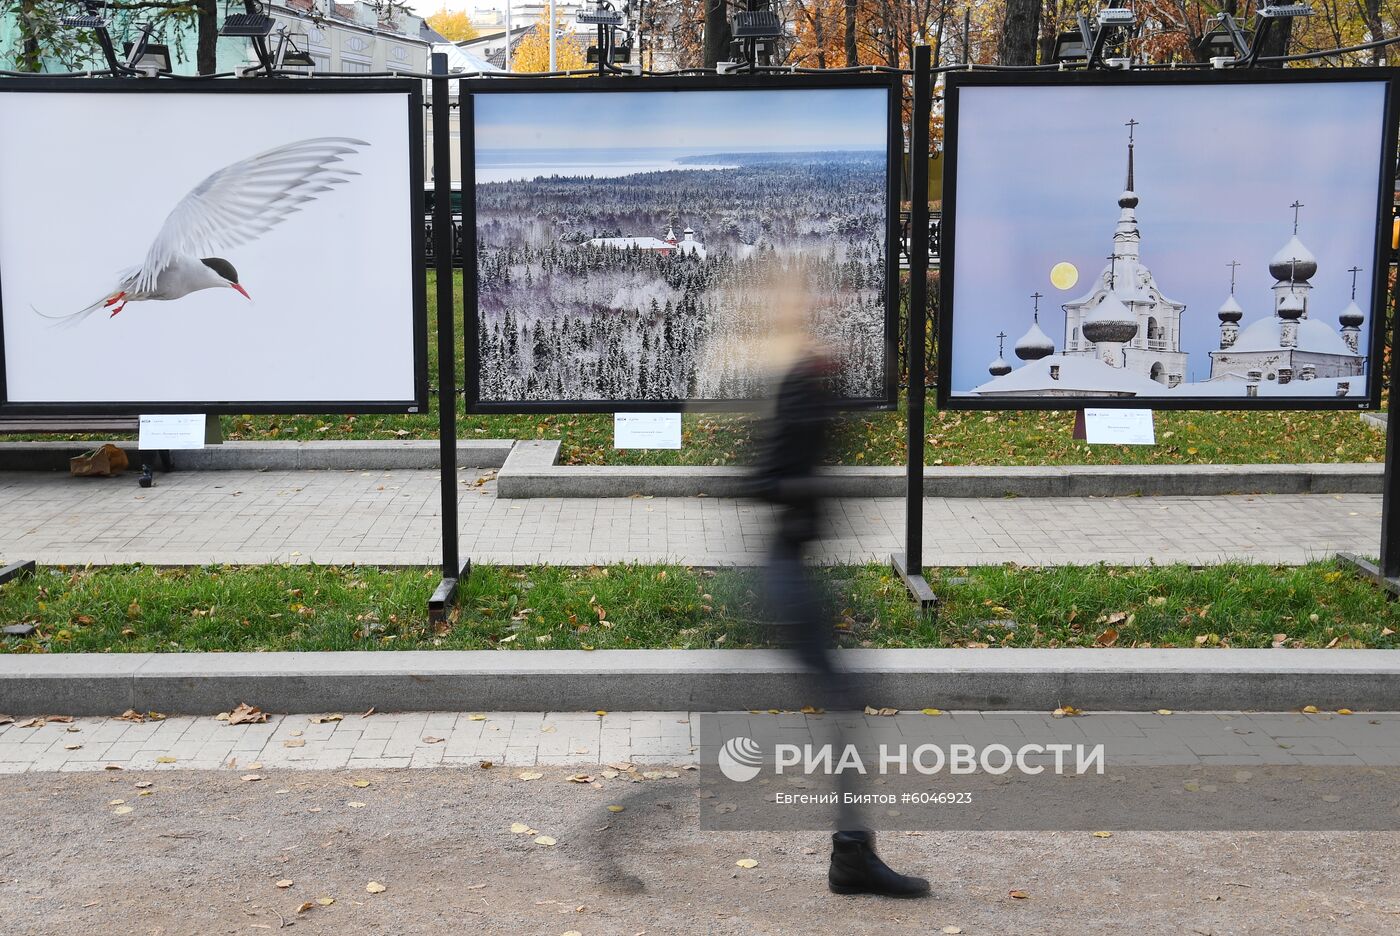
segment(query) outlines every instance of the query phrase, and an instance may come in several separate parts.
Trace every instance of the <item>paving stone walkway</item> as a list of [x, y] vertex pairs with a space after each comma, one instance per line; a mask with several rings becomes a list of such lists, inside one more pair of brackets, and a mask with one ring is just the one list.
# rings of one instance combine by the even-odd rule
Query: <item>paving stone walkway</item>
[[[51, 771], [277, 769], [311, 770], [423, 768], [453, 765], [552, 766], [620, 763], [681, 766], [696, 764], [704, 716], [683, 711], [664, 712], [506, 712], [472, 713], [441, 712], [344, 714], [338, 721], [307, 714], [271, 715], [266, 723], [231, 725], [210, 716], [138, 721], [89, 717], [31, 725], [28, 717], [0, 727], [0, 774]], [[1028, 740], [1110, 740], [1114, 755], [1139, 763], [1300, 765], [1365, 767], [1400, 765], [1400, 713], [1368, 713], [1345, 716], [1329, 713], [1094, 713], [1084, 719], [1057, 719], [1047, 712], [946, 712], [936, 720], [939, 739], [1016, 746]], [[906, 736], [921, 744], [933, 722], [919, 712], [880, 717], [856, 712], [815, 715], [735, 712], [712, 717], [711, 728], [760, 742], [826, 743], [837, 730], [878, 743]]]
[[[440, 505], [437, 473], [432, 471], [218, 471], [163, 474], [152, 489], [137, 488], [133, 478], [79, 479], [48, 473], [0, 473], [0, 558], [69, 565], [138, 562], [154, 564], [313, 562], [324, 564], [434, 565], [440, 561]], [[925, 499], [926, 563], [949, 566], [976, 564], [1211, 563], [1234, 559], [1294, 565], [1342, 551], [1374, 555], [1379, 548], [1380, 496], [1359, 494], [1190, 497]], [[698, 566], [761, 563], [772, 510], [760, 504], [724, 498], [498, 499], [490, 474], [460, 472], [461, 555], [476, 562], [579, 564], [670, 561]], [[885, 561], [903, 537], [904, 505], [901, 499], [850, 499], [831, 502], [831, 524], [820, 555], [829, 562]]]

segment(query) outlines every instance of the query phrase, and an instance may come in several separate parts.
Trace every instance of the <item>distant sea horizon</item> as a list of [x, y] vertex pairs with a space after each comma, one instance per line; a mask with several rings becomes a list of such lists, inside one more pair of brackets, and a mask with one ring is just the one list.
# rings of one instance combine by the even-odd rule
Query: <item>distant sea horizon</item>
[[585, 149], [551, 148], [477, 149], [475, 161], [475, 180], [478, 184], [511, 181], [527, 181], [543, 176], [591, 176], [597, 178], [613, 178], [648, 172], [675, 170], [715, 170], [736, 168], [736, 164], [693, 162], [695, 158], [713, 154], [717, 156], [755, 153], [854, 152], [879, 151], [850, 147], [791, 147], [771, 146], [748, 148], [713, 147], [633, 147]]

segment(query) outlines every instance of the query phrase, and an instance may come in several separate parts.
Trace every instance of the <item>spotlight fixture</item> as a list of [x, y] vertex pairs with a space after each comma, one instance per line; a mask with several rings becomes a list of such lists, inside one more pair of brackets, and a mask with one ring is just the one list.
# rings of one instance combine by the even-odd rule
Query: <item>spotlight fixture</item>
[[576, 18], [578, 23], [588, 25], [619, 27], [623, 24], [623, 15], [618, 11], [601, 8], [580, 10]]
[[754, 10], [752, 11], [741, 11], [735, 14], [732, 24], [732, 35], [734, 39], [774, 39], [783, 36], [783, 24], [777, 13], [770, 10]]
[[1287, 3], [1261, 6], [1256, 12], [1257, 16], [1267, 19], [1274, 18], [1308, 17], [1315, 15], [1313, 8], [1305, 3]]
[[257, 13], [235, 13], [227, 16], [219, 31], [219, 35], [225, 37], [258, 38], [265, 38], [271, 33], [274, 25], [273, 19], [265, 14]]
[[138, 44], [129, 41], [124, 44], [124, 54], [127, 60], [127, 67], [151, 75], [172, 74], [172, 62], [169, 47], [164, 44], [143, 42]]
[[1051, 60], [1056, 63], [1082, 61], [1088, 58], [1088, 48], [1081, 33], [1077, 31], [1067, 31], [1057, 34], [1052, 53]]
[[84, 29], [99, 29], [108, 27], [108, 21], [102, 16], [92, 12], [84, 12], [86, 13], [70, 14], [61, 17], [60, 24], [65, 27]]

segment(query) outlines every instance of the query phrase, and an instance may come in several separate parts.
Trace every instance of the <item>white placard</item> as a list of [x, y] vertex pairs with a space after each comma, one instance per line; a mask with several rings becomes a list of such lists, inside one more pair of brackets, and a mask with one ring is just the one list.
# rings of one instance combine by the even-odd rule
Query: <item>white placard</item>
[[1085, 409], [1084, 413], [1086, 441], [1091, 444], [1146, 445], [1155, 445], [1155, 432], [1152, 409]]
[[614, 447], [618, 449], [681, 449], [681, 413], [615, 413], [615, 438]]
[[164, 414], [140, 415], [139, 425], [138, 448], [145, 451], [202, 449], [205, 445], [206, 416], [202, 414]]

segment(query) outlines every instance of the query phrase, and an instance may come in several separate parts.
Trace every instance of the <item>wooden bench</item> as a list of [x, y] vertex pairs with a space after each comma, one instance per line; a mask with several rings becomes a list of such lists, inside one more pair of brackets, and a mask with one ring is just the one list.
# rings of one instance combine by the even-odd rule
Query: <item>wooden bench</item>
[[[60, 434], [69, 435], [82, 434], [137, 433], [139, 429], [139, 416], [52, 416], [10, 416], [0, 417], [0, 434]], [[162, 450], [157, 453], [163, 471], [170, 472], [172, 468], [170, 451]]]

